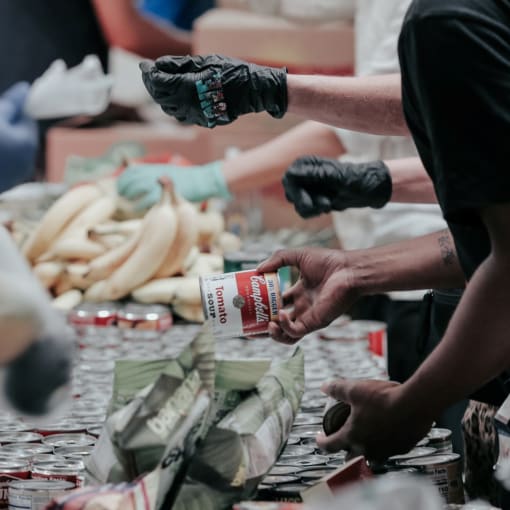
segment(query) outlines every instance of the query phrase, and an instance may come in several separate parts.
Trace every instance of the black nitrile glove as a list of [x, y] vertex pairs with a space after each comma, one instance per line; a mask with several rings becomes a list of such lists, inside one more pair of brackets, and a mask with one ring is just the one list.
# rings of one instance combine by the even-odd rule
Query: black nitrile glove
[[27, 415], [43, 415], [48, 413], [59, 403], [54, 400], [63, 397], [57, 392], [70, 384], [72, 365], [72, 359], [70, 350], [66, 344], [51, 338], [45, 338], [34, 342], [30, 347], [17, 358], [7, 365], [4, 390], [8, 400], [15, 409]]
[[149, 93], [166, 113], [187, 124], [195, 124], [210, 128], [231, 123], [240, 115], [248, 113], [266, 111], [275, 118], [282, 118], [287, 109], [287, 88], [286, 69], [260, 66], [235, 59], [216, 55], [207, 56], [166, 56], [158, 58], [155, 62], [144, 61], [140, 65], [144, 83]]
[[370, 207], [375, 208], [381, 208], [390, 200], [392, 192], [392, 180], [388, 169], [383, 161], [375, 161], [357, 164], [337, 161], [337, 160], [312, 156], [307, 156], [298, 159], [288, 168], [282, 180], [287, 200], [294, 204], [296, 210], [301, 217], [307, 218], [329, 212], [333, 210], [341, 211], [350, 208]]

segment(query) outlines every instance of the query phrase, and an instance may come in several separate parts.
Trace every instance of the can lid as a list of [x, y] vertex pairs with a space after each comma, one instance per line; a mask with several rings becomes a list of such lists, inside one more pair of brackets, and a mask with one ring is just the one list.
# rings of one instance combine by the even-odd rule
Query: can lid
[[413, 459], [417, 458], [430, 456], [435, 454], [435, 449], [428, 447], [417, 447], [404, 454], [395, 455], [389, 458], [390, 461], [395, 462], [399, 462], [404, 460]]
[[147, 305], [136, 303], [129, 303], [117, 312], [117, 316], [119, 319], [132, 320], [150, 320], [154, 321], [159, 320], [163, 317], [166, 317], [170, 315], [170, 309], [162, 305]]
[[29, 480], [25, 480], [13, 481], [9, 483], [9, 492], [12, 490], [25, 490], [42, 491], [46, 490], [50, 491], [59, 490], [67, 490], [75, 488], [75, 484], [71, 482], [62, 480], [51, 480], [31, 479]]
[[445, 454], [433, 455], [406, 460], [401, 462], [400, 465], [411, 466], [416, 466], [418, 467], [432, 465], [439, 465], [452, 463], [460, 461], [460, 455], [453, 453], [451, 454]]
[[13, 459], [12, 460], [2, 459], [0, 461], [0, 472], [3, 473], [10, 472], [14, 472], [22, 470], [28, 470], [30, 465], [29, 461], [22, 459]]
[[296, 476], [284, 475], [268, 475], [263, 479], [263, 483], [272, 485], [279, 484], [283, 484], [292, 482], [296, 482], [300, 479]]
[[433, 444], [451, 439], [452, 435], [452, 431], [450, 429], [442, 428], [432, 428], [427, 436], [430, 443]]

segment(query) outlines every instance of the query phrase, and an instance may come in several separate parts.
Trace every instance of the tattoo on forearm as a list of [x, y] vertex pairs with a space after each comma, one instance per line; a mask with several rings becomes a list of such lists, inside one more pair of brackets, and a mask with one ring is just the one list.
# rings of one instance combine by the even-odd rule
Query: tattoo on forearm
[[451, 240], [448, 234], [440, 234], [438, 238], [438, 242], [440, 249], [443, 262], [446, 266], [450, 266], [456, 264], [456, 253], [454, 248], [452, 245]]

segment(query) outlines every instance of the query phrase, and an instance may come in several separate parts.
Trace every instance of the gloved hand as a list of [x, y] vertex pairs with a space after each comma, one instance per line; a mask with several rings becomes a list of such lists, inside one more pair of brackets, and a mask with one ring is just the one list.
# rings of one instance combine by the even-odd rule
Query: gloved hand
[[36, 154], [38, 146], [38, 128], [34, 120], [24, 114], [23, 108], [29, 89], [28, 83], [20, 82], [9, 88], [0, 98], [0, 192], [6, 190], [28, 178], [34, 171]]
[[282, 180], [287, 199], [294, 204], [296, 210], [304, 219], [334, 210], [340, 211], [350, 208], [368, 207], [381, 208], [390, 200], [392, 192], [392, 183], [389, 170], [383, 161], [376, 161], [356, 164], [312, 156], [307, 156], [298, 159], [288, 168]]
[[166, 113], [185, 123], [198, 125], [210, 128], [231, 123], [240, 115], [248, 113], [266, 111], [275, 118], [282, 118], [287, 109], [287, 88], [286, 69], [260, 66], [235, 59], [216, 55], [203, 56], [161, 57], [154, 62], [145, 61], [140, 64], [144, 83], [150, 94]]
[[199, 166], [185, 167], [168, 164], [143, 164], [130, 166], [121, 174], [117, 181], [117, 187], [119, 194], [129, 199], [139, 199], [135, 207], [138, 210], [146, 209], [158, 202], [161, 194], [161, 187], [158, 182], [159, 177], [166, 176], [173, 181], [177, 193], [189, 201], [198, 202], [212, 197], [231, 198], [222, 170], [222, 163], [219, 161]]

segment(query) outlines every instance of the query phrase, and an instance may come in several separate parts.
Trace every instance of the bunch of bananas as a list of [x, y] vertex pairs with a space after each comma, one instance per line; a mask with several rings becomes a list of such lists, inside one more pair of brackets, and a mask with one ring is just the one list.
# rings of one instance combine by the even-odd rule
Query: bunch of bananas
[[83, 300], [94, 301], [118, 300], [131, 295], [134, 300], [145, 303], [162, 303], [172, 305], [177, 314], [188, 320], [199, 321], [203, 319], [198, 275], [222, 272], [223, 266], [222, 251], [239, 249], [240, 239], [224, 230], [224, 218], [218, 211], [202, 211], [176, 194], [170, 179], [161, 179], [162, 193], [160, 201], [141, 218], [116, 220], [122, 199], [117, 196], [114, 183], [110, 180], [76, 186], [60, 197], [49, 209], [21, 246], [22, 251], [33, 267], [34, 273], [54, 297], [53, 304], [60, 309], [71, 309]]

